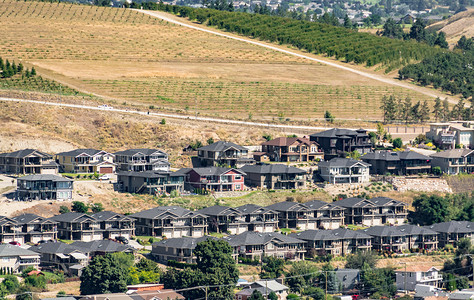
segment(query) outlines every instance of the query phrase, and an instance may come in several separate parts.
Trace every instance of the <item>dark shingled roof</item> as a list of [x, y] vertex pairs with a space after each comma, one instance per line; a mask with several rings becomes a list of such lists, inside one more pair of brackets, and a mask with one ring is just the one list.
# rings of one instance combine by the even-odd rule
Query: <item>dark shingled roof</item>
[[130, 215], [131, 217], [138, 218], [152, 219], [157, 218], [164, 214], [169, 213], [173, 214], [179, 217], [184, 216], [189, 214], [191, 217], [193, 214], [198, 215], [202, 215], [197, 212], [193, 212], [187, 209], [177, 206], [159, 206], [161, 207], [157, 207]]
[[450, 149], [452, 150], [448, 150], [435, 153], [430, 155], [430, 157], [439, 158], [460, 158], [465, 157], [473, 153], [474, 151], [474, 150], [468, 149]]
[[73, 212], [69, 212], [63, 214], [57, 215], [50, 218], [49, 219], [54, 221], [61, 222], [69, 222], [74, 221], [78, 222], [79, 221], [86, 220], [97, 221], [94, 217], [84, 213]]
[[177, 172], [157, 171], [146, 171], [142, 172], [128, 171], [121, 171], [117, 173], [117, 175], [124, 176], [134, 177], [149, 178], [160, 178], [170, 176], [183, 176], [185, 175]]
[[276, 211], [266, 208], [268, 207], [263, 207], [258, 205], [252, 204], [246, 204], [236, 208], [238, 210], [243, 214], [251, 214], [259, 210], [263, 210], [263, 212], [266, 212], [277, 213]]
[[240, 215], [240, 211], [235, 208], [228, 207], [226, 206], [215, 205], [210, 207], [209, 207], [198, 210], [197, 212], [202, 214], [211, 216], [224, 215], [229, 215], [234, 214]]
[[33, 175], [29, 175], [22, 177], [21, 177], [16, 180], [25, 181], [51, 181], [60, 182], [69, 181], [73, 181], [73, 180], [56, 175], [48, 174], [35, 174]]
[[305, 243], [302, 240], [292, 237], [280, 234], [281, 233], [263, 233], [247, 231], [241, 234], [225, 237], [222, 239], [227, 241], [233, 247], [237, 246], [254, 245], [264, 245], [273, 240], [279, 241], [282, 243]]
[[266, 207], [268, 209], [270, 209], [276, 211], [306, 211], [310, 210], [304, 205], [296, 202], [286, 201], [281, 202], [275, 203]]
[[52, 254], [61, 253], [68, 254], [76, 251], [84, 253], [88, 253], [87, 249], [81, 248], [77, 245], [67, 244], [60, 242], [49, 242], [38, 245], [30, 247], [29, 250], [39, 253], [47, 253]]
[[400, 152], [394, 151], [376, 151], [378, 152], [368, 153], [361, 157], [362, 160], [377, 160], [388, 161], [411, 160], [430, 160], [431, 158], [427, 156], [421, 154], [414, 151], [404, 151]]
[[117, 213], [110, 211], [102, 211], [91, 215], [96, 219], [96, 220], [101, 221], [107, 220], [116, 217], [114, 216], [118, 216], [122, 219], [120, 220], [127, 219], [133, 220], [133, 218], [129, 217], [119, 213]]
[[254, 165], [245, 165], [240, 169], [246, 173], [267, 174], [304, 174], [308, 173], [304, 170], [294, 167], [281, 164], [258, 164]]
[[368, 136], [366, 132], [366, 130], [362, 129], [357, 130], [357, 131], [353, 130], [336, 128], [335, 128], [327, 130], [317, 133], [316, 133], [309, 135], [312, 137], [337, 137], [346, 136], [353, 137], [357, 136], [360, 137], [364, 137]]
[[353, 197], [349, 198], [348, 198], [340, 200], [333, 202], [333, 204], [339, 206], [347, 208], [358, 207], [362, 207], [367, 205], [371, 207], [376, 206], [372, 201], [365, 199]]
[[373, 236], [385, 237], [394, 236], [403, 236], [407, 235], [407, 231], [402, 231], [397, 227], [399, 226], [374, 226], [366, 229], [358, 230], [366, 234]]
[[304, 203], [302, 204], [307, 207], [311, 210], [316, 210], [326, 206], [330, 209], [343, 209], [343, 208], [334, 204], [319, 200], [315, 200]]
[[279, 146], [288, 146], [293, 144], [297, 141], [304, 144], [308, 145], [313, 144], [317, 144], [317, 143], [313, 141], [313, 142], [308, 139], [304, 138], [294, 137], [279, 137], [272, 140], [262, 143], [262, 145]]
[[370, 167], [371, 165], [365, 162], [352, 159], [348, 158], [341, 158], [337, 157], [327, 161], [323, 161], [319, 162], [318, 167], [351, 167], [357, 164], [361, 164], [361, 165], [366, 167]]
[[244, 147], [231, 142], [219, 141], [209, 145], [198, 148], [197, 150], [211, 151], [218, 152], [216, 151], [222, 152], [227, 150], [231, 148], [234, 148], [241, 151], [243, 150], [245, 151], [248, 149]]
[[24, 150], [20, 150], [8, 153], [4, 153], [0, 154], [1, 157], [16, 158], [23, 158], [30, 155], [34, 154], [37, 156], [48, 158], [51, 158], [52, 160], [52, 155], [33, 149], [22, 149]]
[[110, 240], [98, 240], [94, 241], [86, 242], [80, 241], [76, 241], [69, 246], [85, 249], [89, 252], [104, 252], [108, 253], [123, 252], [133, 252], [134, 248], [128, 245], [126, 245]]
[[136, 154], [141, 153], [144, 155], [151, 155], [157, 152], [159, 152], [162, 154], [167, 155], [164, 151], [156, 149], [147, 149], [143, 148], [145, 149], [130, 149], [113, 153], [116, 155], [132, 156]]
[[195, 248], [197, 244], [208, 239], [212, 239], [217, 240], [217, 238], [216, 237], [208, 236], [202, 236], [204, 237], [195, 238], [189, 237], [173, 238], [162, 240], [158, 242], [153, 243], [153, 247], [167, 247], [183, 249], [191, 249], [191, 250]]
[[24, 214], [11, 218], [16, 221], [17, 221], [18, 224], [25, 224], [33, 222], [37, 224], [45, 223], [49, 222], [56, 223], [56, 222], [46, 218], [34, 214], [30, 214], [26, 213], [28, 214]]
[[238, 169], [221, 167], [216, 167], [212, 166], [214, 167], [209, 167], [193, 168], [192, 170], [194, 171], [201, 176], [216, 176], [224, 174], [232, 170], [239, 173], [243, 175], [247, 175], [244, 172]]
[[424, 226], [427, 228], [437, 232], [448, 233], [470, 233], [474, 232], [474, 222], [464, 221], [450, 221], [448, 222], [444, 222], [435, 224], [428, 226]]
[[350, 239], [361, 239], [365, 238], [370, 240], [371, 236], [363, 232], [342, 228], [332, 230], [307, 230], [302, 232], [290, 234], [290, 236], [296, 238], [301, 239], [306, 241], [327, 240]]
[[391, 202], [394, 202], [394, 205], [403, 206], [407, 206], [407, 204], [403, 202], [391, 198], [385, 197], [374, 197], [376, 198], [371, 198], [370, 201], [374, 203], [377, 206], [382, 207], [380, 206], [385, 206]]
[[65, 152], [57, 153], [56, 155], [66, 156], [70, 156], [75, 157], [79, 155], [84, 154], [91, 156], [93, 156], [103, 151], [104, 150], [88, 149], [76, 149], [74, 150]]

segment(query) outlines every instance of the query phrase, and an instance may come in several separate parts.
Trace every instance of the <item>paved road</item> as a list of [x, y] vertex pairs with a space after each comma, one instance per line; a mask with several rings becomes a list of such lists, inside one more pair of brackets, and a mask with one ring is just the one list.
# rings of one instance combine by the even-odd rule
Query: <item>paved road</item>
[[[265, 43], [253, 40], [249, 38], [243, 38], [228, 34], [207, 29], [180, 21], [170, 17], [167, 14], [159, 12], [135, 9], [135, 10], [151, 16], [159, 18], [168, 22], [183, 26], [189, 28], [224, 37], [248, 43], [256, 45], [294, 56], [325, 64], [342, 70], [347, 71], [391, 85], [397, 86], [413, 90], [428, 96], [435, 98], [439, 96], [435, 93], [423, 88], [404, 82], [388, 78], [378, 75], [358, 70], [353, 68], [329, 61], [298, 53], [275, 46], [270, 45]], [[456, 105], [457, 101], [448, 97], [448, 100]], [[443, 96], [443, 98], [448, 96]]]
[[[22, 99], [0, 97], [0, 101], [18, 102], [35, 103], [33, 104], [48, 105], [62, 107], [67, 107], [81, 109], [96, 110], [108, 112], [114, 112], [135, 114], [156, 117], [165, 117], [170, 118], [191, 120], [207, 122], [211, 122], [228, 124], [239, 125], [263, 127], [273, 128], [290, 129], [314, 130], [316, 131], [327, 130], [329, 127], [319, 127], [305, 126], [287, 125], [273, 124], [257, 122], [244, 121], [203, 117], [195, 117], [184, 115], [162, 113], [148, 112], [124, 109], [118, 109], [109, 107], [107, 108], [96, 106], [92, 106], [82, 105], [63, 103], [43, 101]], [[373, 129], [366, 129], [369, 131], [376, 131]], [[346, 128], [349, 129], [356, 130], [356, 128]]]

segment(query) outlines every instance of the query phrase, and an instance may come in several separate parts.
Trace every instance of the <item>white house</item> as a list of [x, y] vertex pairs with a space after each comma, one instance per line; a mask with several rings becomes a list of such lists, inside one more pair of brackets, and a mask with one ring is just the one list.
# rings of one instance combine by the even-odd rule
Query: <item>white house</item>
[[37, 269], [40, 263], [40, 256], [38, 253], [22, 248], [18, 246], [7, 244], [2, 244], [0, 247], [0, 269], [7, 271], [12, 271], [12, 273], [18, 273], [31, 266]]
[[332, 184], [351, 183], [362, 183], [369, 182], [369, 167], [372, 165], [368, 163], [347, 158], [337, 158], [339, 157], [331, 159], [330, 161], [323, 161], [318, 164], [319, 173], [323, 180]]
[[433, 267], [422, 266], [412, 265], [406, 265], [406, 267], [403, 267], [395, 271], [396, 277], [396, 282], [397, 290], [410, 291], [415, 291], [416, 284], [428, 285], [438, 287], [443, 280], [443, 276], [439, 273], [440, 269]]

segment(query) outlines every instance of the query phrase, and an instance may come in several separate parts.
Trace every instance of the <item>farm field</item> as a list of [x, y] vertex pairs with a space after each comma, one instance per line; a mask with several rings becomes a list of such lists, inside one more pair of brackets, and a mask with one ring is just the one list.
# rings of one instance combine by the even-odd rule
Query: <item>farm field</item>
[[[414, 101], [431, 99], [417, 92], [393, 86], [371, 79], [268, 49], [172, 24], [132, 10], [45, 2], [0, 0], [0, 26], [5, 29], [0, 44], [0, 56], [31, 66], [36, 66], [41, 76], [55, 79], [79, 91], [102, 96], [113, 103], [141, 104], [163, 110], [228, 118], [263, 120], [312, 120], [322, 117], [327, 109], [338, 118], [373, 120], [381, 118], [380, 104], [381, 97], [386, 94], [394, 94], [400, 97], [410, 96]], [[15, 88], [11, 86], [0, 84], [0, 88]]]

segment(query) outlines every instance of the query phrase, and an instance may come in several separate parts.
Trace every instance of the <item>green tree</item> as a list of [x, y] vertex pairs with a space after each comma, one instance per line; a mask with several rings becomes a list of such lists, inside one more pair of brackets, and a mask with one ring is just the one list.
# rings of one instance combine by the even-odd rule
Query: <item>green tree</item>
[[401, 148], [403, 146], [403, 142], [401, 138], [397, 138], [393, 140], [392, 144], [394, 148]]
[[122, 266], [116, 256], [109, 254], [102, 256], [95, 256], [87, 267], [82, 271], [80, 289], [82, 295], [116, 293], [121, 293], [127, 291], [127, 276], [128, 270]]
[[283, 273], [284, 269], [284, 260], [282, 259], [271, 256], [267, 256], [262, 258], [262, 271], [260, 275], [261, 278], [276, 278], [280, 277]]
[[400, 115], [400, 119], [404, 120], [406, 125], [409, 122], [412, 116], [412, 107], [411, 98], [410, 98], [407, 96], [403, 102], [402, 102], [400, 107], [399, 108]]
[[348, 153], [346, 157], [349, 158], [355, 159], [356, 160], [360, 159], [361, 155], [357, 150], [355, 150], [353, 151]]
[[319, 275], [318, 274], [319, 281], [321, 285], [327, 287], [328, 294], [329, 293], [337, 293], [339, 289], [339, 282], [332, 266], [330, 263], [326, 263], [323, 267]]
[[62, 214], [70, 212], [70, 210], [67, 206], [61, 205], [59, 209], [59, 213]]
[[296, 262], [293, 262], [289, 271], [285, 274], [286, 279], [285, 281], [288, 286], [292, 292], [301, 293], [308, 287], [314, 285], [318, 269], [312, 263], [305, 261], [300, 261]]
[[435, 100], [435, 104], [434, 104], [432, 113], [434, 114], [435, 121], [439, 121], [440, 119], [443, 115], [443, 110], [441, 100], [438, 96]]
[[265, 300], [265, 299], [260, 291], [259, 291], [255, 289], [252, 293], [250, 297], [247, 299], [252, 300]]
[[376, 254], [374, 252], [370, 251], [358, 251], [357, 253], [350, 255], [346, 256], [346, 263], [345, 267], [349, 269], [362, 269], [363, 266], [366, 265], [370, 268], [375, 268], [378, 258]]
[[271, 300], [277, 300], [279, 299], [276, 293], [272, 291], [268, 296], [268, 299]]
[[346, 14], [344, 18], [344, 22], [343, 26], [346, 28], [347, 28], [351, 29], [352, 27], [353, 26], [351, 21], [347, 14]]
[[32, 77], [33, 76], [37, 76], [35, 75], [37, 74], [35, 69], [33, 66], [30, 73]]
[[17, 276], [11, 275], [6, 275], [4, 278], [3, 282], [1, 283], [5, 288], [8, 293], [15, 293], [20, 286]]
[[430, 118], [429, 113], [430, 115], [430, 110], [428, 104], [426, 100], [425, 99], [421, 106], [419, 112], [419, 122], [424, 123], [426, 123]]
[[104, 209], [103, 205], [101, 204], [103, 203], [95, 203], [90, 206], [93, 213], [97, 213], [103, 211]]
[[326, 111], [324, 115], [324, 119], [325, 118], [327, 122], [333, 123], [335, 119], [335, 117], [328, 111]]
[[443, 102], [443, 121], [448, 121], [452, 118], [450, 118], [450, 114], [449, 103], [447, 98], [445, 98]]
[[164, 119], [163, 118], [160, 122], [161, 125], [165, 125], [166, 124], [166, 120]]
[[214, 139], [211, 137], [207, 140], [207, 144], [210, 145], [214, 143]]
[[78, 201], [73, 201], [72, 204], [72, 211], [74, 212], [83, 213], [87, 213], [89, 209], [87, 205], [82, 202]]
[[436, 195], [432, 195], [422, 194], [415, 197], [413, 202], [414, 212], [410, 213], [410, 218], [412, 222], [421, 225], [431, 225], [431, 224], [444, 222], [448, 220], [451, 214], [450, 211], [450, 204], [449, 200], [443, 197]]
[[401, 25], [396, 23], [392, 18], [388, 18], [386, 22], [383, 27], [381, 34], [383, 36], [396, 39], [403, 39], [404, 34], [403, 29]]

